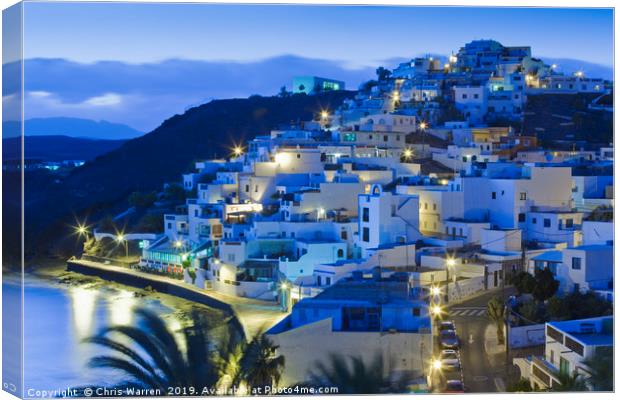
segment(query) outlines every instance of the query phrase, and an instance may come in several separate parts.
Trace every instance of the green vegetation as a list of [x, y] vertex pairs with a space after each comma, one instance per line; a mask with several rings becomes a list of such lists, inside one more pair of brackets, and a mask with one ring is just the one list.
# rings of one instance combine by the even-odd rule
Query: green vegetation
[[601, 205], [595, 208], [584, 220], [590, 221], [609, 222], [613, 222], [613, 207], [610, 207]]
[[559, 286], [559, 281], [555, 280], [552, 272], [547, 268], [535, 271], [535, 277], [524, 271], [518, 273], [512, 277], [511, 282], [515, 287], [519, 295], [526, 294], [531, 294], [537, 300], [543, 302], [552, 297], [556, 293]]
[[614, 382], [613, 371], [613, 347], [608, 347], [606, 348], [599, 348], [596, 352], [595, 356], [586, 361], [585, 364], [589, 369], [590, 376], [586, 378], [586, 382], [590, 385], [593, 390], [600, 391], [613, 391]]
[[543, 303], [536, 301], [525, 301], [514, 310], [520, 315], [527, 320], [528, 323], [542, 323], [552, 321], [571, 320], [588, 318], [613, 314], [613, 304], [599, 297], [594, 292], [581, 293], [576, 292], [561, 296], [556, 294]]
[[142, 209], [145, 209], [151, 207], [157, 199], [157, 195], [154, 191], [146, 193], [136, 191], [130, 194], [128, 198], [128, 202], [130, 206]]
[[530, 382], [528, 379], [520, 378], [519, 381], [508, 386], [506, 390], [509, 392], [532, 392], [533, 390]]
[[360, 91], [361, 91], [364, 93], [369, 94], [371, 90], [373, 87], [378, 85], [378, 82], [375, 80], [369, 80], [361, 85], [360, 87]]
[[[593, 292], [583, 293], [575, 292], [562, 297], [556, 296], [554, 308], [550, 309], [548, 303], [547, 308], [551, 318], [558, 320], [569, 319], [580, 319], [613, 314], [613, 304], [604, 299], [599, 297]], [[565, 305], [560, 306], [556, 304], [560, 302]]]
[[101, 232], [115, 233], [117, 229], [116, 225], [112, 217], [113, 216], [107, 215], [99, 221], [98, 228]]
[[292, 94], [292, 92], [287, 91], [286, 86], [282, 86], [279, 91], [278, 96], [281, 97], [286, 98], [291, 96]]
[[529, 273], [524, 271], [520, 271], [512, 277], [511, 282], [514, 286], [517, 291], [518, 295], [520, 295], [528, 293], [532, 293], [536, 284], [535, 278]]
[[345, 357], [341, 355], [334, 354], [330, 354], [328, 363], [318, 362], [314, 367], [310, 375], [310, 381], [304, 384], [314, 386], [338, 387], [338, 394], [367, 394], [390, 393], [404, 393], [406, 389], [406, 385], [409, 377], [406, 374], [399, 377], [395, 383], [390, 378], [392, 371], [384, 375], [384, 362], [381, 354], [376, 354], [370, 363], [366, 364], [360, 356]]
[[535, 279], [536, 283], [531, 293], [536, 300], [543, 302], [553, 296], [557, 292], [559, 285], [559, 281], [555, 280], [552, 272], [548, 268], [544, 268], [544, 269], [536, 271], [535, 275]]
[[147, 233], [160, 233], [164, 231], [163, 214], [161, 213], [155, 213], [151, 214], [145, 214], [138, 222], [134, 229], [136, 232]]
[[[98, 345], [108, 349], [106, 355], [92, 357], [87, 365], [91, 368], [112, 369], [123, 373], [127, 378], [113, 387], [136, 387], [150, 389], [159, 389], [163, 393], [168, 393], [168, 387], [195, 388], [219, 388], [225, 390], [240, 383], [267, 385], [275, 384], [280, 380], [284, 365], [284, 357], [275, 355], [277, 348], [261, 332], [247, 343], [242, 329], [234, 318], [228, 319], [224, 325], [214, 326], [202, 313], [192, 312], [193, 325], [182, 329], [182, 344], [159, 316], [145, 309], [136, 309], [135, 313], [141, 323], [134, 326], [118, 325], [106, 328], [97, 335], [86, 339], [85, 342]], [[200, 392], [186, 394], [200, 395]]]
[[490, 300], [487, 304], [487, 314], [488, 318], [496, 324], [497, 332], [497, 336], [499, 344], [504, 344], [505, 339], [504, 336], [505, 307], [501, 297], [496, 296]]
[[187, 197], [187, 193], [181, 185], [175, 183], [166, 185], [165, 190], [164, 188], [163, 199], [170, 200], [176, 203], [184, 203]]
[[[609, 143], [613, 141], [613, 113], [588, 109], [590, 102], [601, 94], [587, 93], [577, 94], [551, 94], [529, 95], [526, 103], [523, 130], [527, 135], [538, 131], [541, 145], [545, 148], [556, 148], [563, 145], [569, 150], [574, 141], [584, 141], [588, 143]], [[572, 123], [567, 125], [567, 120]]]
[[567, 373], [560, 373], [558, 377], [559, 381], [559, 384], [554, 384], [551, 389], [551, 391], [562, 392], [570, 392], [583, 391], [587, 390], [583, 377], [575, 371], [572, 375]]
[[377, 78], [379, 82], [383, 82], [390, 78], [391, 74], [391, 71], [383, 67], [378, 67], [376, 70]]

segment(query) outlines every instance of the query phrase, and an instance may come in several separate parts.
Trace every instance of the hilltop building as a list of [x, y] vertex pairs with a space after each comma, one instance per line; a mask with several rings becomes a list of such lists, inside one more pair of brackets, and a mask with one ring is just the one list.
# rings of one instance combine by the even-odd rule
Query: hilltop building
[[298, 93], [313, 94], [318, 92], [336, 90], [345, 90], [345, 83], [342, 81], [332, 79], [313, 76], [298, 76], [293, 79], [293, 93]]

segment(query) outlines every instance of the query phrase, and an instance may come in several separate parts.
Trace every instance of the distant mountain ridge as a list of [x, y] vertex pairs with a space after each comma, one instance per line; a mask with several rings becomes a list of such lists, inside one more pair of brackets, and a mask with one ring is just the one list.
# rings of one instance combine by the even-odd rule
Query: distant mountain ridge
[[[44, 136], [25, 136], [24, 141], [25, 158], [38, 159], [46, 161], [81, 160], [87, 161], [92, 160], [103, 154], [116, 149], [126, 142], [125, 140], [108, 140], [84, 138], [79, 138], [57, 135], [48, 135]], [[21, 157], [21, 152], [16, 152], [21, 147], [11, 142], [22, 140], [18, 137], [12, 137], [3, 139], [3, 157], [5, 160], [10, 159], [17, 159]]]
[[[108, 122], [104, 120], [98, 121], [87, 119], [67, 117], [51, 117], [49, 118], [32, 118], [25, 121], [25, 127], [24, 131], [26, 136], [44, 136], [57, 135], [71, 137], [76, 137], [111, 140], [131, 139], [137, 137], [142, 136], [144, 133], [124, 124]], [[4, 138], [20, 136], [20, 124], [16, 121], [7, 121], [3, 123]]]

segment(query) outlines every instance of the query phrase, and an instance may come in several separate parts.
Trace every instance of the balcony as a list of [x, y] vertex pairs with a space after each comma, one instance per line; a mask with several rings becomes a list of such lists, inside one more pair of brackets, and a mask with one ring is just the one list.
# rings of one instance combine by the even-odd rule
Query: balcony
[[557, 383], [557, 377], [560, 372], [554, 365], [547, 361], [544, 357], [540, 356], [532, 356], [531, 360], [532, 362], [532, 374], [547, 387], [554, 387]]

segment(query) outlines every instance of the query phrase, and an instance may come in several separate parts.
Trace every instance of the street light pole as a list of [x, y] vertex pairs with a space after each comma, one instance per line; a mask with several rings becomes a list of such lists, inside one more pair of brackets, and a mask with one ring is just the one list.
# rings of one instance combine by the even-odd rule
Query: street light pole
[[455, 260], [452, 258], [447, 258], [446, 261], [446, 275], [445, 296], [446, 301], [444, 302], [448, 303], [449, 301], [449, 291], [450, 269], [454, 267], [455, 265]]

